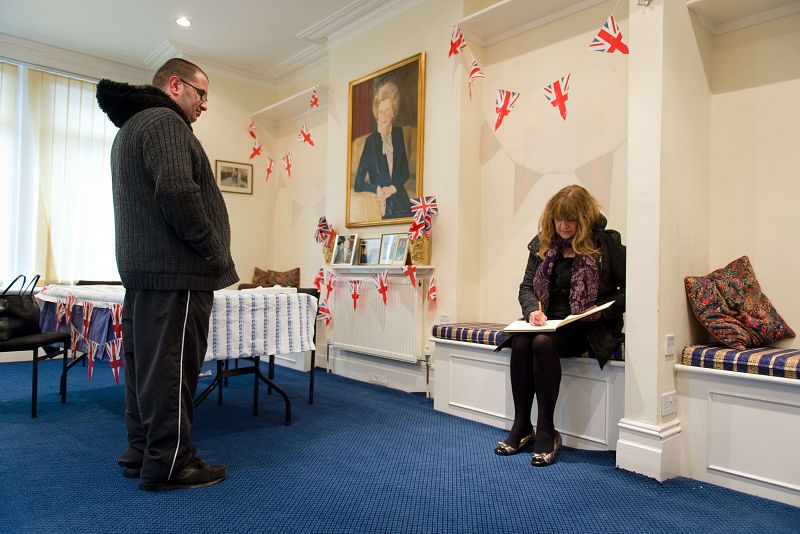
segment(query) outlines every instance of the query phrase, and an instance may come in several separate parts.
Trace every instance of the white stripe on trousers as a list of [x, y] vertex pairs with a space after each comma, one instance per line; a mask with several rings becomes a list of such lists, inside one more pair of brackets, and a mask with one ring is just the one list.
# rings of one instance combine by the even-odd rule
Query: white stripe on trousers
[[179, 383], [178, 410], [178, 435], [175, 452], [169, 474], [167, 480], [171, 480], [180, 445], [181, 433], [182, 400], [182, 386], [183, 362], [186, 327], [188, 320], [189, 302], [190, 304], [191, 291], [187, 290], [187, 299], [183, 329], [181, 342]]

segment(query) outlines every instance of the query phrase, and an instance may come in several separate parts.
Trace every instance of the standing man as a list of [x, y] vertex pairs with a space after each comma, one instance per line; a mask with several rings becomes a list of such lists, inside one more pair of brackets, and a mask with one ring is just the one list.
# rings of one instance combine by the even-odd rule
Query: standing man
[[206, 464], [195, 456], [196, 450], [189, 437], [193, 419], [193, 401], [206, 348], [214, 290], [229, 286], [238, 280], [230, 252], [230, 228], [227, 211], [208, 159], [191, 126], [207, 108], [208, 76], [196, 65], [182, 59], [170, 59], [155, 73], [151, 86], [132, 86], [107, 80], [100, 81], [97, 88], [98, 105], [120, 129], [114, 141], [111, 156], [117, 265], [126, 292], [122, 317], [125, 363], [127, 448], [118, 460], [128, 478], [140, 478], [139, 489], [150, 491], [208, 486], [222, 481], [227, 473], [226, 466]]

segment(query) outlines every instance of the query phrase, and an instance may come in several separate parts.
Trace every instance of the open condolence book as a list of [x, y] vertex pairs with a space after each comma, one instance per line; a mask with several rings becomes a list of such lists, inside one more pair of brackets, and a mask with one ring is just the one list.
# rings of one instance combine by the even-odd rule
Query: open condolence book
[[561, 327], [588, 316], [592, 315], [609, 307], [615, 302], [612, 301], [588, 310], [580, 314], [571, 315], [561, 320], [547, 320], [543, 326], [535, 326], [524, 320], [514, 321], [503, 329], [507, 332], [552, 332]]

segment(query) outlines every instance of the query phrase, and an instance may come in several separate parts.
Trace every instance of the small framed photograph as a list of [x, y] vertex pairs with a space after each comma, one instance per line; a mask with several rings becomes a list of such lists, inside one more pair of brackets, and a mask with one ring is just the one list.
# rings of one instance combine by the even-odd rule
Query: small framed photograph
[[253, 166], [249, 164], [238, 163], [220, 160], [216, 160], [216, 180], [220, 191], [247, 194], [253, 194]]
[[395, 258], [398, 242], [404, 236], [408, 235], [404, 233], [402, 234], [383, 234], [381, 237], [381, 242], [379, 264], [384, 265], [389, 265], [393, 264]]
[[381, 242], [381, 238], [377, 237], [373, 238], [364, 238], [360, 239], [359, 254], [359, 264], [364, 265], [377, 265], [379, 261]]
[[407, 234], [398, 234], [396, 241], [395, 251], [392, 263], [395, 265], [405, 265], [408, 252], [409, 238]]
[[357, 238], [357, 234], [340, 234], [336, 236], [331, 264], [334, 265], [352, 265], [355, 258]]

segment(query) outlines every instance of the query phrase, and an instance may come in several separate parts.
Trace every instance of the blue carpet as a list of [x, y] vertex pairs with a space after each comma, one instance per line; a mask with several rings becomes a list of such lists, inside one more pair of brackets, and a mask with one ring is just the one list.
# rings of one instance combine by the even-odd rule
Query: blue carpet
[[58, 389], [59, 362], [46, 362], [41, 365], [39, 418], [30, 420], [30, 363], [0, 363], [0, 481], [0, 532], [496, 532], [800, 532], [800, 509], [684, 478], [660, 484], [648, 478], [615, 469], [613, 452], [591, 452], [565, 448], [556, 465], [542, 469], [530, 467], [528, 453], [504, 458], [493, 455], [494, 443], [505, 435], [501, 430], [435, 412], [429, 399], [317, 372], [316, 405], [307, 405], [308, 375], [278, 367], [277, 378], [293, 398], [293, 425], [283, 426], [283, 401], [262, 391], [259, 416], [251, 416], [252, 381], [249, 376], [231, 378], [221, 407], [212, 396], [198, 408], [193, 436], [203, 460], [228, 464], [229, 479], [211, 488], [155, 493], [139, 492], [136, 481], [123, 478], [115, 460], [125, 444], [123, 387], [114, 385], [109, 368], [98, 363], [93, 382], [87, 382], [84, 367], [71, 370], [68, 404], [59, 404]]

